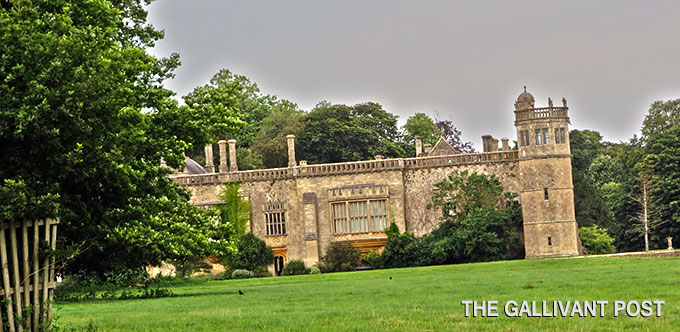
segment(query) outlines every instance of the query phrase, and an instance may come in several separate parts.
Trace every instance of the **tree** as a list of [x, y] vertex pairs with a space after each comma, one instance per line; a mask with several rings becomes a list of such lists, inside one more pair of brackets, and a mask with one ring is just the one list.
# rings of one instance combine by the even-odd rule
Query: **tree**
[[236, 252], [228, 256], [227, 257], [227, 265], [230, 270], [242, 269], [250, 271], [254, 271], [258, 268], [265, 267], [268, 265], [273, 263], [274, 257], [272, 249], [266, 246], [266, 243], [251, 233], [247, 233], [239, 240]]
[[644, 139], [646, 139], [658, 134], [665, 132], [674, 126], [680, 125], [680, 99], [670, 100], [665, 102], [661, 101], [656, 101], [652, 103], [643, 123], [641, 131]]
[[19, 0], [6, 3], [0, 11], [0, 157], [0, 209], [4, 217], [17, 221], [46, 217], [60, 217], [59, 235], [60, 263], [67, 263], [65, 272], [91, 271], [102, 277], [106, 271], [124, 271], [158, 263], [164, 260], [178, 261], [188, 257], [229, 250], [230, 239], [210, 238], [216, 231], [213, 216], [188, 203], [189, 194], [166, 176], [172, 171], [160, 165], [161, 158], [171, 167], [179, 168], [183, 160], [182, 152], [194, 144], [204, 143], [206, 138], [187, 107], [179, 107], [171, 98], [173, 93], [163, 88], [162, 83], [179, 63], [177, 54], [166, 58], [155, 58], [146, 52], [163, 34], [146, 23], [146, 13], [142, 1], [40, 2]]
[[288, 162], [288, 153], [287, 136], [292, 134], [297, 136], [302, 129], [305, 115], [295, 104], [282, 102], [275, 106], [267, 117], [262, 122], [260, 130], [257, 134], [252, 144], [252, 151], [262, 156], [262, 163], [265, 168], [271, 168], [286, 167]]
[[570, 133], [570, 146], [572, 154], [572, 172], [574, 187], [574, 201], [577, 223], [581, 226], [590, 226], [597, 224], [603, 226], [608, 223], [607, 219], [608, 215], [604, 207], [601, 199], [597, 198], [597, 187], [589, 173], [590, 166], [601, 152], [603, 148], [602, 137], [599, 132], [588, 130], [572, 130]]
[[414, 140], [415, 136], [421, 136], [423, 144], [428, 144], [435, 145], [441, 134], [439, 129], [431, 118], [423, 113], [416, 113], [408, 119], [403, 127], [404, 133], [404, 140], [407, 145], [412, 146], [414, 145]]
[[423, 238], [423, 244], [431, 249], [425, 251], [432, 253], [432, 260], [426, 264], [452, 263], [462, 261], [481, 261], [512, 258], [522, 255], [521, 236], [522, 219], [519, 205], [512, 194], [504, 193], [499, 177], [466, 171], [454, 171], [446, 178], [434, 186], [438, 189], [432, 197], [432, 205], [442, 208], [442, 219], [443, 223], [428, 236]]
[[450, 145], [463, 153], [474, 153], [475, 151], [471, 142], [464, 142], [461, 137], [462, 135], [461, 131], [456, 128], [451, 120], [437, 120], [435, 124], [441, 133], [441, 134], [447, 141]]
[[275, 97], [261, 94], [259, 88], [245, 76], [234, 74], [227, 69], [222, 69], [211, 78], [209, 84], [197, 87], [183, 98], [187, 106], [194, 110], [197, 121], [207, 129], [211, 142], [224, 139], [236, 139], [241, 147], [249, 147], [260, 126], [262, 120], [270, 113], [272, 106], [276, 101]]
[[436, 190], [432, 197], [432, 203], [427, 207], [437, 206], [441, 207], [445, 219], [451, 216], [465, 216], [472, 211], [478, 208], [489, 206], [495, 206], [503, 202], [503, 187], [498, 177], [475, 172], [471, 173], [466, 170], [464, 171], [454, 171], [448, 175], [445, 179], [435, 184]]
[[652, 189], [649, 193], [655, 209], [656, 219], [652, 227], [656, 229], [650, 240], [658, 246], [663, 245], [665, 238], [669, 236], [680, 239], [680, 170], [678, 166], [680, 162], [680, 125], [676, 125], [661, 133], [657, 133], [650, 137], [645, 148], [647, 155], [643, 161], [642, 167], [646, 164], [652, 164], [651, 170], [641, 167], [640, 170], [649, 174], [641, 174], [640, 181], [644, 181], [644, 176], [648, 177], [652, 185]]
[[405, 153], [399, 142], [401, 138], [397, 129], [397, 117], [383, 110], [381, 105], [371, 102], [352, 106], [340, 105], [332, 105], [326, 102], [321, 102], [305, 117], [304, 126], [298, 138], [298, 143], [300, 159], [307, 160], [311, 163], [326, 163], [372, 159], [376, 155], [382, 155], [386, 157], [403, 157]]
[[612, 243], [615, 240], [608, 234], [607, 230], [595, 225], [591, 227], [579, 227], [579, 236], [583, 245], [589, 254], [607, 254], [614, 253], [616, 250]]
[[352, 271], [356, 269], [360, 256], [360, 251], [352, 246], [351, 245], [337, 242], [332, 242], [326, 250], [326, 254], [320, 258], [318, 265], [320, 271], [324, 273], [331, 272], [335, 272]]
[[385, 231], [388, 238], [383, 251], [382, 256], [384, 265], [389, 268], [397, 268], [415, 266], [417, 261], [417, 241], [413, 234], [406, 231], [401, 234], [398, 227], [393, 221]]

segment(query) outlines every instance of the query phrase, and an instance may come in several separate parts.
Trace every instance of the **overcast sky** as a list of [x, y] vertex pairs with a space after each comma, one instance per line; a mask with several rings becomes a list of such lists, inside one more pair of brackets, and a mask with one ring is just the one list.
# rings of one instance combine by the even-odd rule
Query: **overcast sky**
[[368, 101], [379, 102], [387, 110], [400, 116], [400, 124], [417, 111], [452, 120], [476, 149], [481, 150], [481, 135], [516, 138], [513, 123], [513, 103], [525, 84], [535, 98], [537, 106], [547, 106], [547, 97], [560, 102], [563, 96], [568, 100], [572, 128], [598, 130], [610, 141], [626, 140], [637, 134], [651, 101], [680, 98], [680, 1], [335, 1], [200, 1], [160, 0], [149, 6], [149, 20], [156, 28], [165, 30], [165, 37], [152, 52], [162, 57], [177, 51], [183, 63], [167, 86], [181, 97], [197, 86], [206, 84], [212, 75], [224, 67], [255, 81], [263, 92], [293, 101], [308, 111], [322, 99], [332, 103], [353, 104]]

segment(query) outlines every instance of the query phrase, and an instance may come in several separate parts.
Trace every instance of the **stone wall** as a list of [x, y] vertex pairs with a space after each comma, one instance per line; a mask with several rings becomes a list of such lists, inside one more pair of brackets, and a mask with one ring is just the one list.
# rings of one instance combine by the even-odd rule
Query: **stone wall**
[[516, 161], [505, 161], [507, 162], [487, 163], [441, 167], [427, 167], [416, 169], [411, 169], [404, 172], [404, 189], [406, 200], [406, 204], [405, 217], [408, 230], [417, 236], [421, 236], [430, 232], [440, 223], [441, 211], [435, 208], [427, 209], [427, 205], [431, 202], [431, 198], [435, 189], [434, 185], [444, 179], [453, 171], [464, 171], [475, 172], [498, 176], [502, 183], [505, 191], [513, 193], [519, 193], [519, 187], [517, 174], [518, 168]]
[[[316, 263], [332, 242], [346, 242], [365, 252], [372, 250], [381, 250], [387, 238], [384, 232], [372, 232], [344, 234], [332, 234], [331, 204], [336, 201], [350, 201], [387, 198], [387, 225], [394, 221], [402, 231], [407, 230], [421, 236], [433, 230], [440, 223], [437, 209], [428, 210], [435, 183], [439, 182], [454, 170], [466, 170], [498, 175], [507, 191], [518, 192], [516, 175], [518, 156], [516, 151], [398, 159], [385, 159], [344, 163], [299, 166], [277, 169], [174, 176], [176, 181], [191, 191], [193, 203], [203, 205], [219, 204], [219, 196], [227, 182], [241, 182], [240, 195], [248, 198], [251, 210], [250, 230], [272, 247], [276, 255], [282, 256], [287, 261], [292, 259], [303, 260], [308, 267]], [[267, 207], [273, 204], [285, 210], [286, 235], [267, 236], [265, 214]]]

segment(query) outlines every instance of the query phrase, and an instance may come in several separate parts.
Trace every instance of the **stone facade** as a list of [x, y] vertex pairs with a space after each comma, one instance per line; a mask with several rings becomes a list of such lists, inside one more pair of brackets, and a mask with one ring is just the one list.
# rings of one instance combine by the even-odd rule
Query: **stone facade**
[[[292, 259], [303, 260], [307, 266], [313, 266], [331, 242], [346, 242], [365, 252], [382, 249], [387, 239], [384, 229], [391, 222], [419, 236], [429, 233], [438, 225], [441, 211], [426, 208], [433, 193], [434, 185], [456, 169], [498, 175], [506, 191], [518, 194], [522, 205], [526, 258], [573, 255], [578, 254], [578, 234], [574, 211], [566, 100], [563, 107], [557, 107], [535, 108], [533, 97], [525, 91], [518, 98], [515, 107], [518, 149], [510, 150], [507, 138], [502, 140], [502, 150], [498, 146], [498, 140], [488, 135], [483, 136], [484, 153], [461, 154], [442, 139], [433, 147], [426, 146], [422, 152], [420, 139], [416, 138], [416, 158], [384, 159], [380, 155], [373, 160], [327, 164], [309, 165], [304, 161], [296, 162], [293, 135], [288, 136], [289, 165], [285, 168], [245, 171], [238, 171], [233, 150], [235, 142], [229, 141], [230, 168], [226, 164], [226, 141], [219, 141], [220, 163], [218, 173], [178, 174], [173, 178], [192, 192], [192, 202], [202, 205], [220, 204], [218, 197], [225, 183], [240, 182], [241, 195], [249, 200], [251, 209], [250, 230], [273, 248], [277, 260], [276, 273], [281, 268], [280, 263]], [[206, 150], [208, 163], [204, 169], [214, 171], [211, 145]]]

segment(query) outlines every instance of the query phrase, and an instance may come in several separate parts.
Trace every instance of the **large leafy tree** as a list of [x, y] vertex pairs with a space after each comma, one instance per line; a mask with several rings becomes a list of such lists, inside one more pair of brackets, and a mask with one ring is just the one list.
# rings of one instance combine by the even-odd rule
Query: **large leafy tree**
[[432, 119], [427, 115], [423, 113], [417, 113], [410, 117], [409, 117], [403, 127], [404, 131], [404, 140], [406, 144], [413, 145], [415, 136], [420, 136], [423, 144], [435, 144], [441, 135], [439, 130]]
[[269, 168], [286, 167], [288, 160], [287, 136], [292, 134], [297, 136], [302, 129], [305, 114], [295, 104], [288, 102], [283, 102], [273, 107], [271, 112], [262, 122], [261, 127], [252, 144], [252, 150], [262, 157], [264, 167]]
[[372, 159], [376, 155], [382, 155], [386, 157], [403, 157], [405, 153], [399, 142], [401, 138], [397, 128], [397, 117], [383, 109], [381, 105], [371, 102], [351, 106], [343, 105], [333, 105], [327, 102], [321, 102], [310, 112], [306, 115], [303, 128], [298, 138], [298, 142], [300, 159], [304, 159], [314, 163], [323, 163]]
[[180, 168], [183, 161], [182, 152], [193, 143], [204, 143], [207, 139], [194, 119], [191, 109], [178, 107], [162, 84], [179, 63], [177, 55], [157, 59], [146, 52], [163, 34], [146, 23], [146, 11], [141, 0], [92, 1], [76, 2], [61, 0], [42, 2], [16, 0], [2, 3], [0, 14], [0, 162], [0, 209], [3, 219], [20, 221], [40, 217], [60, 217], [58, 246], [64, 251], [67, 272], [89, 271], [103, 275], [104, 271], [133, 269], [165, 260], [178, 261], [190, 256], [229, 250], [231, 244], [219, 235], [213, 217], [189, 204], [189, 194], [167, 177], [171, 170], [160, 165], [161, 158], [171, 167]]

